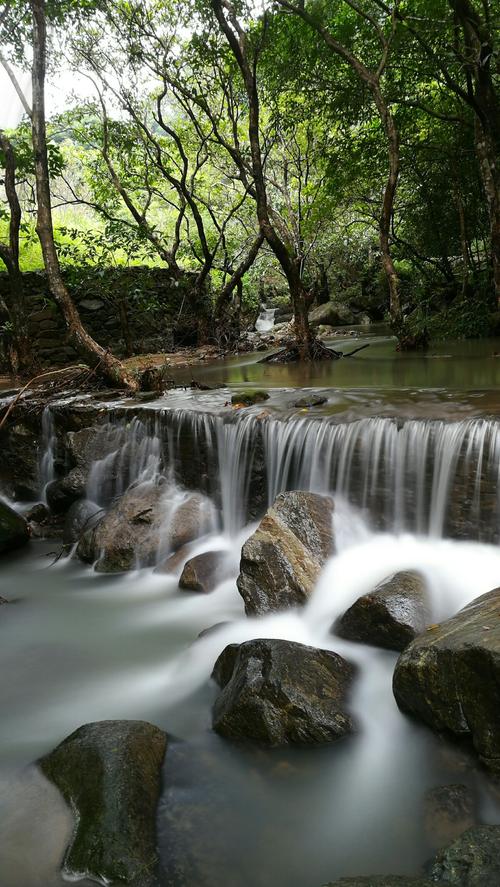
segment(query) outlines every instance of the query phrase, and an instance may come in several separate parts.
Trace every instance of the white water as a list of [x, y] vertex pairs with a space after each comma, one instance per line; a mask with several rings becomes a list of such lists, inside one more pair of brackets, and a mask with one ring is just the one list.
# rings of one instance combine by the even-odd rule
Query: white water
[[255, 325], [256, 332], [268, 332], [272, 330], [275, 324], [275, 317], [276, 309], [274, 308], [268, 309], [261, 305], [261, 311]]

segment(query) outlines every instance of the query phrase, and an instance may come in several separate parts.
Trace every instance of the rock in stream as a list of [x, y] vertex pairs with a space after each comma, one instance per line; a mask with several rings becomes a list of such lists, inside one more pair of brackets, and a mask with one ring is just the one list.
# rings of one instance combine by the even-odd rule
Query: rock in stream
[[313, 744], [331, 742], [355, 730], [354, 723], [347, 709], [346, 700], [355, 671], [352, 665], [335, 653], [288, 641], [259, 639], [226, 647], [215, 664], [213, 676], [221, 689], [213, 708], [213, 726], [216, 732], [230, 739], [253, 741], [272, 746], [295, 744]]
[[401, 709], [416, 716], [438, 731], [449, 731], [459, 737], [471, 738], [476, 750], [485, 764], [494, 770], [500, 771], [500, 589], [496, 589], [473, 601], [452, 618], [438, 625], [431, 627], [408, 646], [397, 662], [393, 684], [395, 697]]
[[313, 590], [323, 565], [334, 550], [333, 521], [334, 501], [328, 496], [305, 492], [287, 492], [279, 495], [262, 520], [256, 531], [243, 546], [240, 567], [240, 574], [237, 581], [238, 589], [244, 600], [247, 615], [260, 615], [302, 605], [306, 602]]
[[25, 519], [4, 502], [0, 499], [0, 554], [9, 552], [27, 543], [30, 537], [28, 524]]
[[58, 788], [76, 816], [75, 830], [64, 860], [65, 877], [72, 880], [86, 876], [103, 883], [104, 879], [133, 887], [155, 887], [158, 883], [158, 863], [155, 828], [156, 809], [160, 793], [161, 769], [167, 745], [167, 735], [157, 727], [143, 721], [103, 721], [84, 725], [69, 736], [53, 751], [38, 762], [42, 771]]

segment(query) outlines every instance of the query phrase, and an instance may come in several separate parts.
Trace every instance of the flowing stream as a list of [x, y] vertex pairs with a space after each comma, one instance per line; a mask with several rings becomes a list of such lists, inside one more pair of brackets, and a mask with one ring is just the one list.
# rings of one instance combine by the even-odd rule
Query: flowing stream
[[[168, 488], [182, 498], [184, 485], [201, 490], [214, 502], [208, 532], [192, 551], [225, 550], [229, 577], [209, 596], [178, 592], [177, 578], [142, 568], [122, 576], [102, 576], [72, 559], [54, 560], [58, 543], [34, 541], [28, 550], [2, 559], [0, 594], [14, 602], [0, 611], [0, 711], [0, 887], [62, 887], [59, 866], [73, 823], [57, 794], [31, 764], [85, 721], [113, 718], [146, 718], [167, 730], [173, 738], [167, 754], [158, 822], [160, 852], [167, 871], [183, 869], [183, 887], [317, 887], [344, 874], [416, 873], [435, 849], [424, 825], [424, 793], [430, 786], [465, 782], [476, 792], [483, 821], [500, 822], [499, 796], [471, 756], [400, 714], [390, 689], [396, 654], [340, 640], [329, 631], [334, 622], [356, 599], [396, 570], [416, 568], [424, 574], [430, 587], [434, 622], [446, 618], [477, 596], [500, 585], [499, 517], [500, 425], [494, 414], [441, 416], [339, 416], [328, 403], [322, 413], [305, 415], [289, 410], [290, 395], [280, 393], [280, 401], [239, 412], [224, 410], [227, 390], [200, 398], [186, 396], [134, 408], [116, 404], [103, 428], [108, 454], [92, 463], [86, 495], [104, 508], [132, 484], [165, 477]], [[359, 733], [323, 749], [266, 750], [227, 743], [210, 731], [210, 709], [216, 690], [209, 678], [216, 658], [226, 645], [257, 637], [283, 638], [337, 651], [359, 667], [350, 703]], [[298, 488], [334, 493], [336, 553], [328, 562], [306, 608], [257, 619], [246, 619], [236, 585], [241, 547], [262, 511], [281, 490]], [[54, 472], [56, 446], [50, 416], [46, 416], [39, 464], [41, 493]], [[217, 630], [199, 639], [201, 630], [223, 622]]]

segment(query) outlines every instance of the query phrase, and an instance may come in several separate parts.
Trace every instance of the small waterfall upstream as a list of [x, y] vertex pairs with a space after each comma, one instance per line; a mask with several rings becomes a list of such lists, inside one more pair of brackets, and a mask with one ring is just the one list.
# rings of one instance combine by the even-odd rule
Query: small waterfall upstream
[[[101, 434], [108, 436], [109, 454], [92, 464], [88, 484], [88, 497], [99, 504], [107, 504], [133, 483], [153, 479], [161, 474], [182, 487], [198, 490], [212, 497], [220, 509], [224, 531], [237, 534], [248, 521], [261, 515], [281, 491], [294, 488], [332, 494], [356, 507], [374, 529], [491, 541], [497, 538], [500, 530], [500, 422], [487, 418], [452, 421], [369, 418], [341, 424], [330, 418], [313, 419], [305, 416], [276, 417], [247, 411], [226, 416], [179, 409], [146, 411], [128, 423], [126, 411], [102, 427]], [[51, 456], [43, 457], [49, 465]]]
[[269, 332], [274, 328], [275, 322], [275, 318], [276, 308], [267, 308], [262, 305], [260, 313], [255, 324], [255, 328], [257, 332]]
[[49, 405], [44, 410], [42, 416], [42, 433], [38, 471], [39, 471], [40, 493], [45, 504], [46, 502], [46, 496], [45, 492], [47, 487], [55, 478], [55, 452], [57, 440], [53, 415]]

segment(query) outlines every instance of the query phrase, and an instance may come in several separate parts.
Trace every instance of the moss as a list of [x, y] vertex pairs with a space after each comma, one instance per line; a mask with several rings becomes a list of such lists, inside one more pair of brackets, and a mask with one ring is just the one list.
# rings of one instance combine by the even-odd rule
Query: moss
[[244, 391], [240, 391], [233, 394], [231, 400], [232, 404], [242, 404], [246, 406], [252, 405], [264, 402], [268, 400], [270, 396], [265, 390], [249, 389]]

